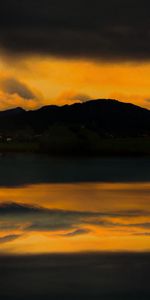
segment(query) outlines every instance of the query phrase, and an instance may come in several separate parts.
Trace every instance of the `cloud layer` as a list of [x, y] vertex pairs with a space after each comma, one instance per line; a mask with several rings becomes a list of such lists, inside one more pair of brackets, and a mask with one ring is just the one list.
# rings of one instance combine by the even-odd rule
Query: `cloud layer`
[[0, 84], [1, 89], [6, 93], [12, 95], [16, 94], [22, 98], [27, 100], [32, 99], [36, 99], [36, 95], [34, 95], [34, 94], [27, 85], [21, 82], [14, 78], [7, 78], [3, 80], [2, 80]]
[[108, 1], [95, 1], [91, 3], [90, 1], [73, 1], [65, 0], [61, 2], [57, 0], [54, 1], [42, 0], [35, 1], [35, 0], [20, 1], [16, 0], [6, 0], [1, 4], [0, 19], [0, 43], [1, 47], [9, 52], [23, 54], [31, 53], [44, 54], [69, 57], [87, 57], [96, 59], [113, 60], [149, 60], [150, 56], [150, 47], [149, 2], [145, 0], [141, 2], [125, 0], [120, 1], [116, 0]]
[[[0, 231], [3, 232], [8, 231], [13, 233], [0, 238], [0, 243], [10, 242], [18, 238], [25, 233], [37, 232], [58, 233], [58, 236], [69, 238], [90, 233], [91, 231], [99, 229], [104, 229], [117, 231], [129, 229], [131, 231], [125, 234], [137, 235], [141, 235], [141, 233], [147, 237], [150, 232], [150, 222], [146, 220], [150, 217], [150, 212], [142, 210], [116, 211], [107, 212], [103, 211], [99, 212], [87, 211], [79, 211], [48, 209], [40, 207], [21, 204], [11, 203], [0, 204]], [[19, 230], [19, 234], [14, 234], [15, 230]], [[145, 221], [140, 221], [140, 217], [145, 218]]]
[[8, 235], [1, 237], [0, 238], [0, 244], [7, 243], [15, 240], [20, 237], [20, 235], [14, 234], [10, 235]]

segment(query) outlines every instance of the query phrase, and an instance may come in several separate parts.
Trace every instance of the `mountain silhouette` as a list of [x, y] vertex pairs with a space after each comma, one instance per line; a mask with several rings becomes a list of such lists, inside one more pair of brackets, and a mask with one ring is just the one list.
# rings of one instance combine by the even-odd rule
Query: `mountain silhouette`
[[116, 100], [107, 99], [102, 99], [98, 100], [92, 100], [82, 103], [77, 103], [70, 105], [58, 106], [52, 105], [43, 107], [39, 109], [31, 111], [26, 111], [20, 107], [0, 112], [0, 134], [9, 134], [18, 132], [20, 130], [33, 130], [37, 134], [41, 134], [55, 124], [68, 127], [72, 129], [81, 128], [86, 128], [95, 132], [102, 136], [111, 136], [111, 135], [119, 137], [129, 136], [144, 136], [142, 135], [150, 136], [150, 111], [135, 105], [128, 103], [123, 103]]

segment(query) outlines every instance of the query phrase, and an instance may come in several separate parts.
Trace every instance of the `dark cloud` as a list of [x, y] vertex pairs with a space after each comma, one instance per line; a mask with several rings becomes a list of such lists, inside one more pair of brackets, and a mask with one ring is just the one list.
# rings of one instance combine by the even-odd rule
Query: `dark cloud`
[[[117, 230], [121, 228], [141, 229], [150, 230], [150, 222], [135, 222], [135, 218], [144, 217], [150, 216], [150, 212], [141, 210], [119, 211], [113, 211], [109, 212], [101, 211], [96, 212], [92, 211], [77, 211], [65, 210], [49, 209], [41, 207], [26, 205], [22, 204], [8, 203], [6, 204], [0, 204], [0, 230], [5, 231], [6, 229], [13, 230], [17, 229], [26, 232], [47, 231], [51, 232], [64, 231], [66, 232], [61, 235], [67, 237], [72, 237], [77, 235], [84, 234], [90, 232], [88, 227], [93, 225], [99, 227]], [[128, 219], [128, 223], [120, 222], [121, 217], [124, 220]], [[131, 221], [133, 217], [134, 222]]]
[[86, 234], [90, 232], [90, 230], [82, 228], [83, 229], [80, 228], [78, 229], [77, 229], [71, 232], [65, 234], [61, 234], [60, 236], [67, 237], [72, 237], [80, 235]]
[[34, 94], [27, 85], [13, 78], [8, 78], [4, 80], [2, 80], [0, 85], [3, 91], [9, 94], [17, 94], [22, 98], [27, 100], [31, 99], [35, 99], [37, 97]]
[[26, 205], [22, 204], [12, 203], [14, 202], [11, 202], [7, 203], [1, 203], [0, 206], [0, 215], [9, 214], [22, 214], [35, 213], [43, 211], [43, 209], [35, 206]]
[[142, 236], [149, 237], [150, 236], [150, 232], [138, 232], [133, 234], [136, 236]]
[[150, 60], [150, 29], [149, 14], [150, 4], [148, 0], [138, 1], [132, 0], [92, 1], [71, 1], [67, 0], [61, 1], [37, 0], [39, 1], [31, 0], [6, 0], [1, 3], [0, 18], [0, 46], [11, 53], [25, 54], [30, 53], [49, 54], [68, 57], [87, 57], [96, 59], [115, 60]]
[[150, 229], [150, 222], [144, 222], [146, 223], [141, 223], [129, 224], [129, 226], [133, 226], [146, 229]]
[[13, 235], [7, 235], [3, 237], [0, 237], [0, 244], [5, 243], [7, 243], [15, 240], [19, 238], [21, 235], [11, 234]]
[[106, 211], [84, 211], [68, 210], [54, 209], [50, 209], [39, 206], [31, 205], [22, 203], [8, 202], [6, 203], [1, 203], [0, 206], [0, 215], [7, 214], [14, 214], [14, 215], [34, 213], [35, 214], [40, 214], [38, 213], [47, 214], [52, 216], [56, 216], [61, 217], [62, 215], [65, 217], [69, 216], [72, 217], [123, 217], [131, 217], [148, 216], [150, 215], [150, 211], [144, 210], [126, 210], [110, 211], [112, 212]]

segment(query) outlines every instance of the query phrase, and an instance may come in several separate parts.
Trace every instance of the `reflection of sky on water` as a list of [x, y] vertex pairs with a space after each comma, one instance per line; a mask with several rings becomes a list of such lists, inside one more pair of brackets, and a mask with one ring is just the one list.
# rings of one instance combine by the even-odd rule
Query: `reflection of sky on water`
[[0, 187], [0, 249], [1, 253], [38, 253], [88, 251], [100, 251], [107, 250], [111, 251], [120, 250], [150, 250], [150, 204], [149, 199], [150, 183], [135, 183], [69, 183], [65, 184], [59, 183], [41, 184], [13, 187]]
[[19, 254], [28, 253], [74, 252], [77, 251], [113, 251], [117, 250], [121, 251], [130, 250], [137, 251], [150, 250], [150, 204], [149, 200], [150, 186], [150, 176], [149, 172], [150, 160], [145, 158], [137, 159], [106, 158], [102, 159], [65, 159], [44, 157], [40, 156], [7, 155], [0, 158], [1, 163], [0, 190], [0, 253], [15, 253]]

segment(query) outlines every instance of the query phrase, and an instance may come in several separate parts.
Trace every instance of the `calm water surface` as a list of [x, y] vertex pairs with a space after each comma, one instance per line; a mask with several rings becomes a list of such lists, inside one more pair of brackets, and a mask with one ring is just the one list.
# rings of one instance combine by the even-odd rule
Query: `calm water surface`
[[0, 253], [11, 254], [25, 254], [66, 252], [91, 251], [124, 251], [128, 250], [135, 251], [150, 251], [150, 159], [146, 158], [107, 158], [95, 159], [87, 158], [83, 159], [61, 158], [52, 158], [44, 156], [25, 155], [7, 155], [0, 158], [0, 166], [1, 170], [0, 179]]

